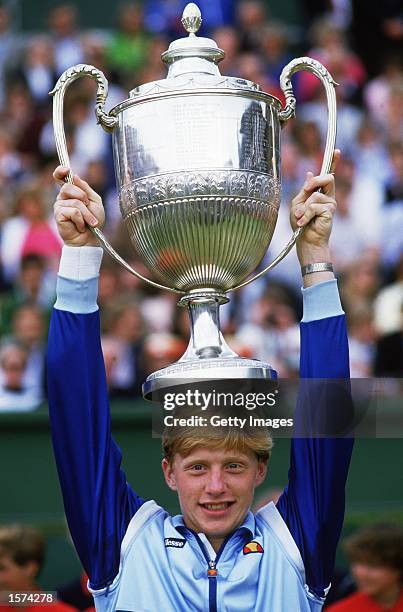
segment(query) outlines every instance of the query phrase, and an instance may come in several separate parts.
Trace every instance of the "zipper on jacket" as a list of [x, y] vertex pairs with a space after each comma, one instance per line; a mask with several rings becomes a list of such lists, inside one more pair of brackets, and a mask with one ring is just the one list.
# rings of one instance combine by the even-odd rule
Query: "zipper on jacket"
[[228, 535], [223, 542], [216, 556], [215, 560], [210, 559], [207, 549], [197, 533], [191, 530], [188, 531], [191, 531], [200, 547], [208, 565], [207, 566], [207, 574], [209, 586], [209, 612], [217, 612], [217, 574], [218, 576], [217, 564], [226, 544], [233, 534]]

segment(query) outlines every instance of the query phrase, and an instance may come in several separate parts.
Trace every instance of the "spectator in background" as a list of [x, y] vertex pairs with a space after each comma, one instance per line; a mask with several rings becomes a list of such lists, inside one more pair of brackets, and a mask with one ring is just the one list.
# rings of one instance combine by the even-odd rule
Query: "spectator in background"
[[25, 304], [32, 304], [40, 307], [45, 311], [51, 307], [55, 292], [55, 276], [47, 274], [47, 265], [44, 258], [35, 254], [28, 254], [23, 257], [21, 263], [21, 270], [11, 289], [3, 295], [0, 294], [0, 336], [7, 335], [11, 333], [11, 325], [12, 319], [17, 308]]
[[321, 133], [316, 121], [310, 121], [304, 121], [296, 122], [293, 127], [294, 140], [298, 148], [297, 165], [298, 171], [301, 177], [309, 171], [319, 173], [321, 167], [323, 155], [323, 149]]
[[403, 253], [403, 234], [402, 230], [403, 224], [403, 144], [400, 142], [390, 144], [389, 152], [391, 165], [391, 174], [385, 185], [384, 200], [384, 204], [382, 212], [382, 241], [384, 245], [382, 259], [386, 270], [389, 271], [395, 267]]
[[106, 52], [107, 61], [111, 71], [115, 73], [117, 79], [121, 84], [130, 83], [129, 88], [139, 84], [136, 78], [136, 72], [142, 68], [147, 61], [148, 50], [149, 46], [149, 34], [144, 30], [143, 23], [143, 8], [138, 4], [125, 4], [119, 9], [118, 24], [118, 29], [113, 35]]
[[106, 366], [108, 384], [110, 397], [132, 398], [141, 396], [141, 387], [144, 380], [143, 351], [144, 325], [138, 307], [130, 302], [114, 302], [107, 309], [106, 317], [107, 321], [105, 326], [108, 330], [108, 335], [101, 338]]
[[49, 211], [40, 191], [34, 185], [20, 191], [15, 204], [16, 215], [6, 220], [3, 225], [0, 253], [6, 279], [12, 281], [19, 273], [22, 258], [26, 255], [33, 254], [44, 257], [50, 264], [61, 256], [61, 242], [56, 230], [54, 222], [49, 216]]
[[[37, 580], [45, 559], [45, 541], [38, 531], [29, 526], [21, 525], [0, 526], [0, 589], [3, 597], [7, 592], [30, 593], [41, 593]], [[22, 608], [28, 612], [43, 610], [44, 608], [56, 612], [72, 612], [76, 609], [62, 602], [49, 603], [45, 599], [45, 603], [26, 603]], [[6, 602], [0, 601], [0, 611], [16, 609], [9, 603], [6, 596]]]
[[366, 246], [366, 250], [371, 252], [375, 260], [379, 257], [381, 249], [385, 249], [385, 244], [382, 238], [382, 207], [384, 199], [384, 192], [382, 183], [378, 180], [376, 176], [360, 173], [356, 166], [355, 161], [351, 156], [346, 155], [342, 158], [337, 170], [337, 175], [340, 180], [351, 185], [348, 195], [348, 202], [349, 214], [355, 227], [360, 227], [361, 240]]
[[24, 374], [24, 384], [29, 388], [43, 401], [44, 397], [45, 381], [45, 342], [46, 338], [45, 329], [45, 318], [43, 313], [37, 306], [26, 304], [21, 306], [15, 311], [12, 323], [12, 337], [24, 347], [28, 353], [27, 365]]
[[77, 25], [77, 11], [74, 5], [70, 4], [63, 4], [54, 8], [49, 15], [49, 28], [52, 34], [56, 72], [59, 76], [65, 70], [76, 64], [83, 62], [83, 47], [81, 37]]
[[89, 164], [94, 161], [99, 161], [105, 158], [110, 144], [108, 136], [94, 120], [94, 106], [93, 91], [87, 91], [86, 86], [91, 85], [91, 79], [82, 79], [80, 87], [70, 99], [69, 103], [66, 107], [66, 123], [70, 131], [70, 147], [71, 165], [76, 171], [82, 170], [83, 174], [86, 174]]
[[18, 69], [13, 71], [9, 76], [9, 81], [21, 81], [23, 85], [27, 88], [36, 104], [40, 106], [48, 106], [49, 91], [53, 88], [58, 76], [55, 69], [54, 62], [54, 49], [48, 37], [41, 35], [34, 37], [28, 41], [22, 60]]
[[240, 48], [241, 52], [259, 52], [259, 48], [262, 37], [262, 29], [266, 20], [266, 12], [264, 4], [258, 0], [241, 0], [237, 6], [237, 23], [240, 40]]
[[220, 62], [219, 66], [221, 74], [228, 76], [240, 76], [237, 65], [237, 61], [239, 50], [239, 38], [238, 33], [234, 27], [230, 26], [225, 26], [215, 30], [213, 33], [213, 38], [216, 42], [219, 48], [225, 50], [225, 58]]
[[150, 39], [148, 49], [148, 56], [147, 61], [141, 69], [137, 72], [138, 78], [138, 84], [141, 84], [159, 80], [165, 78], [167, 70], [165, 65], [161, 60], [161, 54], [167, 50], [170, 43], [168, 39], [165, 36], [161, 35]]
[[27, 350], [18, 344], [9, 342], [0, 349], [0, 413], [5, 412], [27, 412], [35, 409], [41, 404], [42, 398], [38, 393], [38, 390], [26, 384], [25, 377], [28, 359], [28, 354]]
[[98, 303], [101, 310], [107, 309], [120, 293], [121, 290], [120, 277], [117, 271], [117, 267], [112, 260], [104, 260], [100, 273], [99, 282], [99, 288]]
[[[314, 23], [311, 33], [314, 46], [308, 51], [307, 55], [321, 62], [330, 72], [335, 80], [343, 90], [343, 98], [347, 103], [357, 99], [357, 94], [365, 82], [366, 74], [364, 67], [360, 59], [348, 47], [343, 32], [334, 22], [327, 18], [323, 18]], [[321, 86], [320, 82], [311, 73], [304, 72], [300, 74], [299, 91], [304, 101], [310, 101], [316, 97], [316, 93]]]
[[386, 124], [385, 129], [388, 139], [391, 143], [401, 144], [403, 137], [403, 80], [392, 87], [390, 92], [389, 103], [386, 109], [385, 116]]
[[285, 66], [292, 58], [289, 48], [288, 32], [286, 26], [282, 23], [271, 20], [268, 24], [265, 24], [261, 31], [260, 47], [263, 57], [266, 73], [272, 83], [276, 83], [277, 89], [282, 70]]
[[252, 358], [270, 362], [280, 377], [292, 376], [298, 368], [299, 352], [299, 335], [296, 315], [292, 307], [291, 302], [286, 290], [282, 287], [271, 284], [266, 290], [263, 296], [255, 302], [250, 313], [251, 320], [240, 327], [234, 339], [244, 347], [248, 348]]
[[365, 84], [363, 94], [364, 100], [370, 116], [376, 125], [387, 130], [389, 129], [387, 122], [387, 116], [392, 90], [402, 82], [403, 76], [403, 61], [401, 55], [388, 57], [385, 61], [380, 74]]
[[351, 0], [353, 14], [351, 33], [354, 46], [365, 65], [367, 70], [371, 76], [378, 74], [382, 68], [385, 57], [397, 56], [401, 54], [403, 35], [403, 25], [401, 0], [386, 0], [382, 2], [362, 2], [362, 0]]
[[[297, 192], [301, 179], [304, 175], [300, 173], [299, 160], [299, 152], [298, 147], [292, 137], [293, 131], [290, 124], [289, 128], [283, 128], [289, 132], [283, 133], [285, 137], [282, 146], [281, 160], [282, 182], [282, 186], [281, 203], [276, 226], [270, 246], [269, 251], [264, 260], [264, 266], [277, 256], [288, 242], [290, 238], [289, 213], [289, 204]], [[297, 257], [296, 250], [292, 249], [290, 253], [283, 259], [279, 266], [276, 266], [270, 273], [270, 278], [290, 288], [299, 298], [299, 290], [301, 281], [299, 265]], [[254, 283], [248, 287], [253, 287]]]
[[391, 172], [391, 166], [389, 160], [388, 150], [383, 132], [379, 129], [376, 123], [368, 116], [364, 116], [358, 131], [356, 140], [350, 148], [351, 156], [354, 160], [357, 176], [370, 177], [379, 185], [383, 185], [390, 176]]
[[375, 315], [375, 323], [377, 331], [381, 335], [389, 334], [400, 331], [401, 325], [401, 305], [403, 302], [403, 249], [397, 265], [395, 268], [395, 281], [381, 289], [374, 301]]
[[350, 373], [352, 378], [367, 378], [373, 375], [373, 364], [375, 352], [377, 335], [375, 331], [373, 310], [369, 305], [365, 306], [361, 306], [353, 307], [348, 313], [349, 344], [350, 366]]
[[362, 224], [355, 218], [351, 215], [351, 201], [352, 183], [348, 178], [340, 177], [337, 182], [337, 186], [338, 206], [334, 218], [332, 233], [330, 244], [332, 256], [338, 271], [342, 273], [348, 269], [351, 263], [368, 251], [371, 252], [372, 245], [366, 241], [362, 228]]
[[102, 349], [105, 365], [105, 371], [109, 397], [115, 396], [114, 382], [115, 384], [115, 371], [116, 367], [123, 358], [123, 349], [122, 342], [110, 335], [102, 335], [101, 340]]
[[147, 294], [143, 295], [140, 306], [140, 312], [150, 332], [165, 332], [170, 333], [172, 326], [172, 322], [174, 318], [174, 313], [177, 307], [177, 296], [173, 293], [166, 291], [161, 291], [155, 292], [151, 286], [146, 288]]
[[371, 255], [365, 254], [356, 259], [345, 272], [341, 278], [341, 293], [344, 307], [347, 313], [352, 311], [357, 308], [367, 309], [372, 307], [374, 299], [379, 289], [380, 278], [379, 269]]
[[394, 333], [388, 334], [379, 339], [376, 348], [374, 368], [374, 374], [377, 376], [403, 378], [403, 297], [402, 299], [400, 313], [400, 329]]
[[5, 126], [0, 129], [0, 186], [9, 187], [14, 181], [18, 181], [23, 174], [24, 170], [22, 157], [16, 149], [16, 140], [11, 132]]
[[278, 97], [282, 97], [282, 92], [278, 83], [271, 79], [270, 75], [265, 73], [265, 67], [261, 57], [257, 52], [249, 52], [241, 52], [238, 57], [237, 68], [237, 72], [244, 78], [260, 85], [262, 90]]
[[351, 570], [358, 589], [358, 592], [336, 603], [328, 608], [328, 612], [383, 612], [387, 610], [391, 612], [403, 612], [403, 530], [401, 526], [385, 524], [386, 525], [373, 525], [362, 529], [345, 541], [345, 550], [351, 564]]
[[385, 206], [389, 207], [396, 206], [403, 209], [403, 143], [399, 142], [391, 143], [389, 150], [391, 165], [391, 174], [389, 180], [385, 186]]
[[0, 118], [3, 125], [7, 126], [7, 130], [11, 135], [15, 144], [15, 149], [21, 159], [25, 176], [29, 177], [30, 172], [35, 170], [40, 150], [39, 143], [40, 135], [47, 118], [46, 113], [36, 107], [28, 89], [20, 80], [9, 84], [7, 91], [7, 96], [6, 103]]
[[180, 338], [172, 333], [162, 332], [150, 333], [145, 339], [144, 344], [144, 349], [145, 377], [151, 373], [168, 366], [179, 359], [184, 353], [186, 349], [186, 343]]
[[[344, 158], [351, 155], [351, 146], [355, 141], [364, 116], [362, 109], [346, 101], [342, 87], [336, 87], [337, 111], [337, 136], [336, 145], [342, 149]], [[327, 105], [325, 94], [323, 86], [319, 86], [315, 91], [314, 96], [310, 101], [303, 104], [299, 103], [299, 118], [303, 121], [312, 121], [316, 123], [320, 130], [323, 142], [325, 142], [328, 124]], [[300, 82], [305, 72], [300, 72]]]
[[0, 7], [0, 111], [4, 108], [6, 97], [6, 73], [9, 67], [15, 63], [19, 50], [19, 44], [17, 36], [10, 28], [10, 17], [8, 8], [4, 5]]

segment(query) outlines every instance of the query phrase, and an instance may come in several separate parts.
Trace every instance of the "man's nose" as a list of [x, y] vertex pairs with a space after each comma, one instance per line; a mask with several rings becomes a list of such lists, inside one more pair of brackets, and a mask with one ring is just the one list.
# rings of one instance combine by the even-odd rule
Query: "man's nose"
[[206, 487], [206, 492], [213, 495], [217, 495], [222, 493], [225, 489], [225, 482], [223, 472], [219, 469], [214, 469], [210, 472]]

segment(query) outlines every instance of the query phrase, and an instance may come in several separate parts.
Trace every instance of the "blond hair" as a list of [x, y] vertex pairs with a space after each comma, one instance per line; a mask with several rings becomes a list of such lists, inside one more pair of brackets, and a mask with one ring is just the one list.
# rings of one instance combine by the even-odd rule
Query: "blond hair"
[[179, 454], [186, 458], [196, 447], [207, 448], [213, 450], [224, 448], [226, 450], [244, 453], [251, 451], [255, 454], [258, 460], [268, 462], [273, 445], [273, 441], [270, 433], [267, 428], [258, 428], [220, 427], [196, 427], [192, 428], [182, 427], [166, 427], [163, 433], [162, 440], [163, 455], [169, 462], [172, 465], [175, 455]]

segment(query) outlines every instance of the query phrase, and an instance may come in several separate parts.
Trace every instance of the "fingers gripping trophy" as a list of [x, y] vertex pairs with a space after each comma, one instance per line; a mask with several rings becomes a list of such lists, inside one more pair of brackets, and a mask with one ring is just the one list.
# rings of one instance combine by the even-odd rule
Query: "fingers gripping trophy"
[[[259, 85], [241, 78], [221, 76], [218, 65], [225, 55], [213, 40], [196, 36], [202, 21], [199, 8], [191, 2], [184, 10], [182, 23], [189, 36], [173, 41], [162, 57], [168, 68], [167, 78], [142, 85], [131, 91], [128, 98], [106, 113], [104, 109], [109, 84], [102, 72], [90, 65], [79, 64], [64, 72], [51, 93], [54, 97], [53, 116], [56, 145], [61, 164], [70, 168], [63, 123], [63, 99], [67, 87], [79, 77], [88, 76], [97, 82], [95, 114], [97, 122], [112, 135], [116, 175], [121, 213], [136, 252], [158, 281], [146, 278], [127, 264], [112, 247], [98, 227], [91, 229], [108, 253], [131, 273], [153, 286], [178, 293], [179, 305], [188, 307], [191, 330], [189, 346], [179, 361], [150, 375], [143, 386], [144, 397], [150, 398], [156, 393], [176, 387], [181, 380], [253, 379], [275, 381], [277, 374], [268, 363], [239, 357], [225, 342], [219, 326], [219, 307], [228, 301], [227, 293], [251, 283], [280, 262], [294, 246], [302, 229], [298, 228], [282, 251], [263, 271], [253, 274], [269, 247], [276, 224], [281, 194], [280, 159], [280, 134], [282, 126], [294, 116], [296, 103], [291, 83], [291, 76], [301, 69], [316, 75], [325, 87], [328, 106], [328, 130], [321, 174], [330, 172], [336, 137], [336, 114], [335, 83], [328, 71], [317, 61], [306, 57], [295, 59], [284, 68], [279, 81], [287, 102], [284, 108], [276, 97], [262, 91]], [[71, 171], [66, 180], [73, 182]]]

